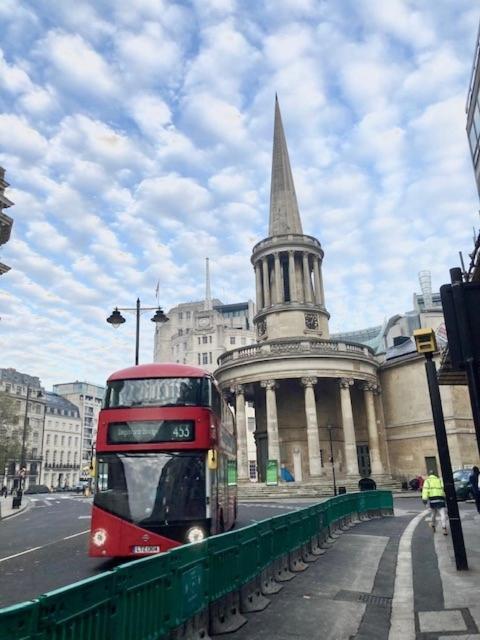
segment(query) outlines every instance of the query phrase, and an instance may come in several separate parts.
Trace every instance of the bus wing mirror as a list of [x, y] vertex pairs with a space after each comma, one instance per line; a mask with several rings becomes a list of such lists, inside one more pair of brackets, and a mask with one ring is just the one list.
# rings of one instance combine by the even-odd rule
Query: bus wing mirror
[[211, 470], [216, 470], [217, 468], [217, 453], [215, 449], [210, 449], [208, 452], [208, 468]]

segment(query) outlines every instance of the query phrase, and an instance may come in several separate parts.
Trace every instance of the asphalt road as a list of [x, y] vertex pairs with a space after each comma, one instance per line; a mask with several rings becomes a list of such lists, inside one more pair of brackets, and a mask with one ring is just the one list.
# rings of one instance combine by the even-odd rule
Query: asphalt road
[[[104, 571], [115, 566], [115, 561], [89, 558], [87, 554], [87, 541], [90, 522], [91, 499], [65, 494], [31, 497], [31, 506], [25, 511], [0, 523], [0, 607], [16, 604]], [[240, 503], [236, 528], [247, 526], [257, 521], [306, 506], [308, 502], [296, 503], [273, 502], [269, 503]]]

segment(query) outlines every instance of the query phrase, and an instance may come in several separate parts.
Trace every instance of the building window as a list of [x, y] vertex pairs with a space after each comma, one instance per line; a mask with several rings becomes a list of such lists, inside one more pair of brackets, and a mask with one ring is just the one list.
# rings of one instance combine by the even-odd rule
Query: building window
[[198, 337], [198, 342], [199, 346], [201, 343], [201, 339], [202, 338]]
[[7, 383], [5, 386], [5, 389], [7, 393], [9, 393], [11, 389], [11, 385]]
[[198, 358], [198, 363], [200, 366], [201, 362], [201, 354], [199, 353], [197, 354]]
[[47, 434], [46, 439], [46, 445], [49, 445], [50, 443], [50, 434]]
[[209, 342], [211, 345], [212, 341], [212, 337], [210, 334], [209, 338]]
[[56, 446], [58, 442], [58, 435], [54, 435], [54, 446]]
[[183, 335], [183, 329], [179, 329], [178, 331], [178, 335], [180, 336]]
[[208, 353], [202, 353], [202, 364], [208, 364]]
[[249, 463], [249, 475], [250, 479], [255, 480], [257, 477], [257, 468], [256, 461], [252, 460], [250, 460]]
[[205, 345], [208, 341], [208, 336], [203, 336], [202, 339], [202, 341]]
[[209, 363], [212, 364], [212, 354], [213, 353], [209, 352]]
[[179, 312], [178, 316], [181, 321], [183, 318], [183, 313], [181, 312]]
[[322, 449], [320, 449], [320, 461], [321, 467], [324, 467], [324, 450]]
[[235, 337], [231, 336], [233, 337], [230, 337], [230, 343], [231, 345], [235, 345]]
[[191, 319], [191, 313], [192, 312], [188, 311], [186, 313], [186, 318], [187, 320]]

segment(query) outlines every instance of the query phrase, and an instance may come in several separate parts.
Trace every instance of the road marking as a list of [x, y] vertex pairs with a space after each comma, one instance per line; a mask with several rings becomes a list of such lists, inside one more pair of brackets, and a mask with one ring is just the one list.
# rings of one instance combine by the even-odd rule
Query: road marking
[[85, 533], [89, 533], [90, 529], [84, 531], [74, 534], [73, 534], [64, 538], [62, 539], [64, 540], [68, 540], [77, 537], [81, 535], [84, 535]]
[[[58, 543], [60, 541], [54, 541], [44, 545], [31, 548], [13, 555], [2, 558], [0, 558], [0, 563], [4, 562], [11, 559], [45, 548]], [[68, 536], [60, 540], [61, 541], [68, 540], [79, 536], [89, 532], [89, 528], [88, 530], [82, 531], [78, 533]]]
[[415, 529], [429, 511], [425, 509], [412, 519], [404, 531], [400, 539], [397, 556], [397, 563], [392, 604], [391, 617], [391, 625], [388, 640], [415, 640], [416, 636], [415, 623], [412, 559], [412, 540]]
[[35, 547], [29, 549], [7, 557], [3, 558], [0, 559], [0, 563], [14, 558], [35, 551], [42, 548], [43, 547]]
[[91, 515], [85, 515], [81, 516], [78, 516], [78, 519], [90, 519], [91, 517]]

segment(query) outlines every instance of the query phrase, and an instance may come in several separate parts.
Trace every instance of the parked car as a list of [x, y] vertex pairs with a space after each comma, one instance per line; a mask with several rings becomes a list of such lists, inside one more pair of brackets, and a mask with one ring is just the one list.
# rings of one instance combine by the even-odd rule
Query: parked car
[[50, 493], [50, 489], [45, 485], [40, 484], [36, 485], [35, 484], [29, 486], [24, 493], [27, 494], [35, 494], [46, 493]]
[[460, 469], [453, 472], [454, 483], [457, 500], [463, 501], [461, 500], [473, 499], [473, 494], [471, 486], [469, 481], [469, 477], [471, 473], [471, 469]]

